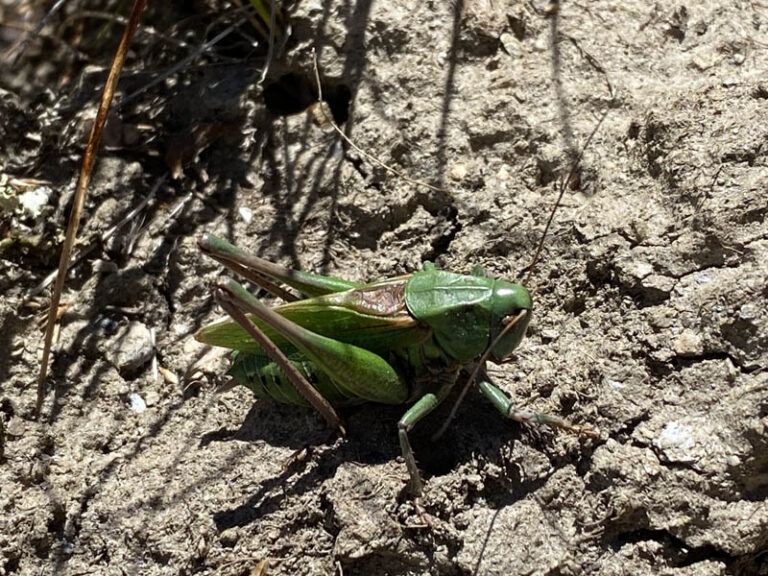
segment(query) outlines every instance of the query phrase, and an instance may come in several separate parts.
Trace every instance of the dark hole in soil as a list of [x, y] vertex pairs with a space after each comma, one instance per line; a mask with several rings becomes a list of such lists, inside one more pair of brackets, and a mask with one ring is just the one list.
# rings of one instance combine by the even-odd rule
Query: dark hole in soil
[[[289, 73], [267, 86], [264, 91], [264, 98], [267, 109], [273, 114], [281, 116], [296, 114], [304, 111], [317, 100], [317, 95], [314, 80], [297, 73]], [[323, 99], [330, 107], [334, 122], [339, 126], [348, 120], [349, 114], [349, 106], [351, 99], [351, 91], [349, 87], [342, 83], [331, 80], [322, 82]]]
[[7, 423], [15, 414], [15, 409], [13, 404], [10, 399], [6, 398], [0, 399], [0, 413], [4, 414], [4, 419]]
[[426, 434], [422, 437], [417, 438], [413, 443], [416, 457], [419, 468], [425, 473], [427, 477], [437, 477], [446, 475], [452, 472], [460, 463], [460, 455], [452, 448], [454, 441], [449, 431], [445, 436], [438, 441], [434, 442], [431, 439], [431, 434]]

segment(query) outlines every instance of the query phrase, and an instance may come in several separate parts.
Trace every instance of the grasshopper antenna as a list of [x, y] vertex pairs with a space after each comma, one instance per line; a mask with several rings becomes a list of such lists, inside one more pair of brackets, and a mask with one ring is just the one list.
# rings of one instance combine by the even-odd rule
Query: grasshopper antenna
[[528, 272], [523, 285], [528, 286], [533, 274], [535, 267], [539, 260], [547, 234], [554, 219], [554, 217], [560, 205], [566, 189], [572, 182], [576, 173], [579, 168], [584, 154], [608, 113], [607, 109], [602, 115], [588, 137], [578, 156], [572, 164], [566, 178], [562, 182], [557, 199], [550, 213], [545, 227], [538, 244], [533, 258], [528, 268]]
[[[504, 328], [489, 346], [478, 361], [462, 390], [449, 415], [445, 420], [440, 428], [432, 437], [432, 441], [436, 441], [444, 434], [455, 415], [460, 405], [469, 389], [475, 381], [480, 371], [484, 368], [489, 355], [496, 343], [512, 329], [529, 311], [522, 311], [517, 315], [506, 319]], [[525, 281], [526, 286], [532, 276], [536, 264], [540, 256], [546, 236], [554, 218], [556, 212], [561, 202], [567, 187], [571, 182], [575, 175], [585, 151], [591, 142], [608, 113], [607, 109], [601, 117], [591, 132], [577, 158], [572, 164], [567, 176], [561, 185], [558, 197], [546, 223], [544, 231], [539, 242], [533, 259], [530, 265]]]

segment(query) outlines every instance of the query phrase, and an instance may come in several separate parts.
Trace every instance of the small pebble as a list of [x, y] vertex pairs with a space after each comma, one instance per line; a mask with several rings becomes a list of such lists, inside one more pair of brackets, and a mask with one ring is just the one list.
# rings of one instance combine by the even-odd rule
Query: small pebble
[[626, 266], [626, 270], [629, 275], [634, 278], [641, 280], [647, 277], [653, 273], [653, 267], [650, 263], [642, 261], [632, 261]]
[[757, 305], [753, 303], [745, 303], [740, 307], [739, 312], [739, 318], [743, 320], [752, 320], [756, 318], [759, 314]]
[[248, 224], [252, 221], [253, 215], [252, 210], [246, 207], [240, 207], [238, 210], [238, 214], [245, 223]]
[[240, 533], [237, 527], [225, 530], [220, 534], [219, 539], [220, 542], [223, 547], [231, 548], [237, 543], [240, 537]]
[[717, 62], [717, 57], [712, 50], [707, 49], [693, 56], [690, 62], [690, 66], [695, 70], [704, 71], [714, 66]]
[[172, 329], [173, 333], [178, 336], [185, 336], [192, 332], [193, 327], [186, 323], [181, 323], [173, 324]]
[[543, 341], [551, 341], [555, 340], [559, 337], [559, 333], [555, 330], [550, 329], [546, 329], [541, 331], [541, 337]]
[[104, 317], [99, 319], [96, 323], [97, 328], [102, 331], [106, 334], [113, 334], [119, 327], [119, 323], [111, 318]]
[[703, 343], [700, 335], [692, 330], [686, 329], [679, 335], [674, 344], [674, 351], [678, 356], [685, 357], [697, 356], [703, 353]]
[[51, 192], [49, 189], [43, 187], [39, 187], [22, 194], [18, 198], [21, 209], [25, 217], [34, 219], [40, 216], [44, 207], [48, 202]]
[[670, 293], [674, 287], [676, 280], [670, 277], [657, 274], [652, 274], [642, 279], [642, 284], [644, 288], [657, 290], [664, 293]]
[[504, 50], [508, 55], [514, 58], [519, 58], [523, 56], [523, 50], [520, 41], [512, 34], [506, 32], [501, 34], [499, 39]]
[[114, 273], [118, 271], [118, 265], [111, 261], [100, 259], [98, 259], [93, 262], [92, 267], [93, 271], [98, 273], [105, 274]]
[[144, 323], [136, 322], [130, 322], [128, 326], [115, 337], [116, 344], [113, 350], [113, 363], [121, 373], [135, 373], [145, 364], [150, 361], [153, 356], [152, 336], [150, 331]]
[[131, 393], [129, 396], [130, 407], [132, 411], [140, 414], [145, 411], [147, 407], [145, 402], [143, 398], [137, 393]]
[[175, 373], [167, 369], [162, 366], [158, 366], [158, 370], [163, 377], [166, 382], [173, 385], [178, 385], [179, 380]]
[[156, 406], [159, 402], [160, 398], [158, 393], [154, 391], [150, 391], [146, 393], [146, 398], [145, 403], [147, 407]]
[[451, 167], [449, 175], [454, 180], [459, 181], [463, 179], [467, 176], [468, 170], [465, 164], [458, 164]]
[[691, 463], [697, 461], [696, 446], [696, 439], [694, 435], [694, 430], [687, 424], [676, 421], [670, 421], [664, 427], [658, 437], [654, 440], [654, 444], [670, 461]]
[[13, 417], [7, 425], [5, 431], [7, 436], [12, 437], [21, 437], [25, 435], [26, 427], [25, 423], [23, 419], [18, 417]]
[[618, 381], [610, 379], [607, 379], [606, 382], [610, 388], [611, 387], [614, 390], [620, 390], [624, 388], [624, 384]]

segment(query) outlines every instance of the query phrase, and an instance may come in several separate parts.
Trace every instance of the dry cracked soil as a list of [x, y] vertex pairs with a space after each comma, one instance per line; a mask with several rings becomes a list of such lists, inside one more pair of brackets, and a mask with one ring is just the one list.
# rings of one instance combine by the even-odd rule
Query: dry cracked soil
[[[767, 575], [768, 559], [768, 5], [764, 2], [564, 2], [555, 20], [539, 1], [397, 2], [306, 0], [284, 4], [291, 36], [279, 36], [265, 77], [266, 43], [228, 2], [150, 3], [129, 55], [91, 185], [71, 271], [41, 419], [33, 415], [42, 337], [36, 322], [46, 305], [33, 289], [55, 268], [84, 145], [127, 5], [73, 0], [52, 17], [19, 59], [0, 62], [0, 424], [0, 574], [111, 574], [578, 575], [582, 574]], [[283, 265], [363, 281], [411, 273], [430, 260], [440, 268], [468, 274], [476, 264], [498, 277], [522, 279], [569, 167], [606, 112], [567, 191], [528, 286], [534, 295], [534, 320], [512, 363], [490, 367], [491, 377], [524, 408], [547, 411], [600, 431], [596, 439], [503, 420], [479, 394], [470, 393], [443, 439], [429, 440], [450, 411], [447, 404], [420, 424], [412, 438], [426, 481], [424, 504], [432, 529], [418, 528], [395, 430], [403, 406], [364, 405], [342, 411], [348, 438], [330, 441], [322, 419], [310, 410], [257, 401], [244, 387], [218, 393], [230, 361], [226, 351], [204, 347], [191, 337], [197, 328], [222, 315], [210, 293], [223, 268], [197, 253], [196, 238], [209, 231]], [[43, 18], [42, 3], [1, 1], [0, 42], [7, 49]], [[327, 105], [355, 147], [316, 121], [313, 48]], [[200, 46], [229, 29], [230, 33], [211, 47]]]

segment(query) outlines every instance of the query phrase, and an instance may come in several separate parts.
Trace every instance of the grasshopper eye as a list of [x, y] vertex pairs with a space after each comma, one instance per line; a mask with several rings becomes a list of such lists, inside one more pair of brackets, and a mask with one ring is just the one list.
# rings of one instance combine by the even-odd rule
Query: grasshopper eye
[[531, 317], [531, 313], [530, 309], [520, 308], [516, 314], [503, 317], [500, 323], [502, 328], [499, 334], [493, 343], [490, 356], [493, 361], [500, 364], [508, 358], [524, 337]]
[[492, 336], [491, 352], [490, 356], [493, 361], [498, 363], [509, 357], [525, 336], [526, 330], [531, 318], [532, 301], [529, 293], [523, 286], [502, 280], [497, 280], [494, 287], [494, 297], [491, 332]]

